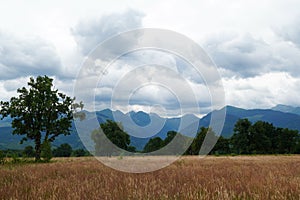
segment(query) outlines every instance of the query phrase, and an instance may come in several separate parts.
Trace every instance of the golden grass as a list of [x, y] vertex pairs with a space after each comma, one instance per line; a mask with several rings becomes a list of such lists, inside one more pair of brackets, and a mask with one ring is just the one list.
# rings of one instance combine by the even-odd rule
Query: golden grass
[[[197, 157], [183, 157], [171, 165], [158, 171], [141, 174], [133, 174], [116, 171], [105, 166], [100, 163], [94, 158], [73, 158], [57, 159], [53, 162], [48, 164], [33, 164], [0, 166], [0, 199], [90, 199], [209, 199], [300, 199], [300, 156], [239, 156], [235, 157], [206, 157], [204, 160]], [[160, 159], [165, 159], [165, 157], [160, 157]]]

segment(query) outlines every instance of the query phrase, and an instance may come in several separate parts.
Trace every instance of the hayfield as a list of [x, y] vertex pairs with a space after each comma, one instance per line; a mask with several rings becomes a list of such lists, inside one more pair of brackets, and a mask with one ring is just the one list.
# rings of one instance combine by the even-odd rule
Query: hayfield
[[[119, 199], [300, 199], [300, 156], [237, 156], [235, 157], [207, 157], [203, 160], [198, 157], [183, 157], [171, 165], [165, 168], [154, 172], [139, 174], [134, 174], [121, 172], [108, 168], [92, 157], [84, 158], [72, 158], [54, 159], [52, 163], [8, 165], [0, 166], [0, 199]], [[123, 163], [125, 158], [110, 158], [122, 161]], [[131, 159], [150, 159], [141, 157]], [[158, 159], [167, 159], [162, 156]]]

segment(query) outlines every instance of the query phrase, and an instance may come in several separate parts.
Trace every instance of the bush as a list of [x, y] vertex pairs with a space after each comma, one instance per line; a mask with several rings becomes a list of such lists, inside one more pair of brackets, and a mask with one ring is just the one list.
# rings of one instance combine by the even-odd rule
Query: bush
[[27, 146], [24, 148], [23, 155], [25, 157], [34, 157], [35, 156], [35, 152], [33, 147], [31, 146]]
[[11, 155], [12, 161], [12, 163], [16, 164], [14, 163], [19, 163], [21, 161], [18, 156], [18, 154], [14, 153]]
[[42, 148], [41, 157], [45, 160], [43, 161], [49, 162], [53, 156], [52, 157], [51, 144], [49, 141], [45, 141], [42, 146]]
[[4, 155], [3, 151], [0, 150], [0, 164], [4, 164], [5, 162], [5, 153]]
[[63, 144], [62, 144], [57, 148], [53, 150], [53, 155], [56, 157], [70, 157], [72, 153], [72, 148], [69, 144], [65, 143]]
[[72, 156], [79, 157], [86, 156], [87, 152], [83, 149], [77, 149], [73, 151]]

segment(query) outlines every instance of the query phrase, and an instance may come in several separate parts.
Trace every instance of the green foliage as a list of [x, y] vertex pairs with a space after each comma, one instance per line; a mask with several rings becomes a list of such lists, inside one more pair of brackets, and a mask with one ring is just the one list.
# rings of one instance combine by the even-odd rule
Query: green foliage
[[132, 152], [136, 152], [136, 147], [132, 146], [128, 146], [127, 151]]
[[[217, 142], [214, 147], [209, 154], [219, 155], [224, 154], [236, 155], [241, 154], [286, 154], [300, 153], [300, 136], [298, 130], [290, 130], [286, 128], [276, 128], [271, 124], [267, 122], [259, 121], [253, 124], [247, 119], [239, 119], [235, 125], [233, 137], [229, 138], [219, 137]], [[198, 133], [190, 146], [185, 153], [187, 155], [198, 155], [201, 148], [204, 140], [208, 132], [212, 130], [202, 127]], [[213, 134], [210, 139], [218, 139], [213, 137], [218, 137]]]
[[20, 160], [18, 154], [15, 154], [15, 153], [11, 155], [13, 165], [14, 164], [18, 163], [22, 160]]
[[164, 145], [164, 141], [159, 137], [154, 137], [156, 138], [151, 138], [145, 146], [143, 151], [147, 153], [150, 152], [156, 151], [163, 147]]
[[72, 156], [77, 157], [87, 156], [88, 154], [88, 152], [83, 149], [77, 149], [72, 152]]
[[70, 157], [72, 153], [72, 148], [69, 144], [65, 143], [63, 144], [62, 144], [57, 148], [53, 150], [53, 156], [56, 157]]
[[209, 128], [201, 127], [200, 131], [197, 134], [193, 141], [188, 149], [187, 148], [186, 154], [191, 155], [198, 155], [203, 142], [205, 138], [207, 133], [209, 132], [207, 131], [212, 131]]
[[297, 149], [300, 142], [299, 134], [297, 130], [290, 130], [286, 128], [285, 129], [279, 128], [277, 129], [278, 133], [278, 153], [282, 153], [286, 154], [293, 153], [297, 153]]
[[69, 135], [71, 126], [72, 114], [72, 106], [74, 99], [71, 98], [53, 88], [53, 79], [46, 76], [38, 76], [35, 81], [32, 77], [28, 83], [28, 88], [23, 87], [18, 89], [19, 97], [12, 97], [9, 102], [0, 102], [1, 107], [0, 112], [2, 119], [9, 116], [13, 119], [12, 124], [13, 134], [24, 135], [24, 137], [21, 141], [21, 143], [29, 139], [35, 141], [35, 159], [40, 161], [41, 151], [41, 143], [53, 142], [58, 135]]
[[218, 140], [215, 145], [211, 152], [211, 154], [219, 155], [222, 154], [229, 154], [230, 152], [230, 148], [229, 141], [230, 143], [229, 139], [225, 138], [222, 136], [221, 135], [218, 139]]
[[247, 119], [241, 119], [236, 123], [234, 131], [235, 132], [231, 139], [232, 152], [239, 154], [276, 154], [278, 153], [283, 154], [297, 153], [297, 147], [300, 141], [299, 134], [297, 130], [292, 130], [274, 127], [272, 124], [262, 121], [258, 121], [252, 125]]
[[167, 134], [167, 136], [164, 140], [163, 144], [166, 145], [167, 145], [174, 139], [177, 134], [177, 132], [175, 131], [169, 131]]
[[[191, 141], [191, 138], [185, 136], [181, 134], [174, 131], [170, 131], [167, 133], [167, 137], [163, 140], [160, 138], [159, 137], [151, 138], [145, 146], [143, 150], [143, 152], [150, 153], [148, 152], [153, 152], [158, 150], [162, 150], [160, 152], [156, 152], [156, 154], [158, 153], [164, 155], [181, 155], [182, 153], [186, 148]], [[176, 136], [176, 140], [175, 138]]]
[[235, 153], [240, 154], [246, 153], [245, 154], [249, 153], [249, 139], [250, 132], [249, 130], [252, 124], [251, 123], [248, 119], [241, 119], [237, 121], [234, 128], [234, 133], [232, 137], [231, 138], [231, 142], [234, 147], [234, 149]]
[[119, 124], [110, 120], [109, 120], [105, 123], [101, 124], [101, 127], [104, 133], [109, 139], [112, 143], [125, 150], [127, 150], [128, 147], [130, 143], [130, 137], [127, 133], [122, 130], [122, 128], [121, 124]]
[[42, 145], [41, 157], [43, 158], [45, 162], [49, 162], [52, 158], [53, 157], [51, 148], [51, 144], [50, 141], [46, 140]]
[[91, 137], [94, 140], [95, 144], [95, 151], [96, 155], [100, 155], [111, 156], [113, 152], [117, 152], [117, 148], [111, 146], [113, 145], [109, 144], [111, 142], [116, 146], [124, 150], [132, 150], [132, 147], [129, 148], [130, 141], [130, 137], [127, 133], [122, 130], [122, 125], [117, 123], [110, 120], [109, 120], [105, 122], [107, 123], [100, 124], [101, 128], [97, 129], [92, 132]]
[[271, 140], [268, 136], [269, 126], [273, 126], [270, 124], [265, 122], [259, 121], [258, 121], [249, 128], [249, 153], [262, 154], [271, 152], [271, 149], [272, 145]]
[[164, 146], [167, 146], [163, 149], [162, 150], [162, 154], [173, 155], [180, 156], [178, 155], [186, 154], [185, 150], [189, 147], [193, 140], [193, 138], [189, 137], [186, 136], [180, 133], [174, 131], [170, 131], [167, 133], [167, 137], [164, 140]]
[[0, 150], [0, 164], [4, 164], [5, 162], [5, 156], [4, 152]]
[[31, 146], [27, 146], [24, 148], [23, 155], [25, 157], [34, 157], [35, 155], [34, 148]]
[[12, 155], [17, 155], [19, 157], [23, 156], [22, 155], [22, 150], [3, 150], [2, 152], [4, 153], [7, 158], [11, 158], [14, 156]]

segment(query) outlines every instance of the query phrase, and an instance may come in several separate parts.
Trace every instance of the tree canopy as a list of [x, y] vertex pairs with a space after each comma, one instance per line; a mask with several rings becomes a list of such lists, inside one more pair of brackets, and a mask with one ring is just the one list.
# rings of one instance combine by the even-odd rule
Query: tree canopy
[[91, 137], [94, 140], [95, 144], [95, 151], [96, 155], [105, 155], [109, 156], [119, 151], [109, 143], [109, 141], [111, 142], [117, 147], [127, 151], [135, 151], [135, 147], [134, 149], [130, 144], [130, 137], [124, 130], [123, 132], [122, 124], [120, 123], [115, 122], [111, 120], [107, 120], [106, 122], [101, 124], [100, 127], [92, 132]]
[[2, 119], [6, 117], [10, 117], [14, 120], [12, 122], [13, 134], [24, 135], [21, 142], [28, 140], [34, 140], [35, 144], [35, 159], [40, 161], [42, 145], [49, 142], [49, 144], [54, 141], [57, 136], [62, 135], [69, 135], [71, 126], [72, 114], [72, 106], [74, 99], [60, 92], [53, 87], [53, 79], [46, 76], [39, 76], [35, 79], [31, 77], [28, 83], [28, 88], [24, 87], [18, 89], [17, 92], [20, 96], [16, 97], [12, 97], [9, 101], [5, 102], [1, 101], [0, 104], [1, 107], [0, 112]]
[[70, 157], [73, 151], [71, 146], [67, 143], [63, 143], [65, 144], [61, 144], [60, 146], [53, 150], [53, 156], [58, 157]]
[[262, 154], [285, 153], [300, 153], [299, 150], [300, 139], [299, 134], [297, 130], [291, 130], [286, 128], [282, 128], [274, 127], [273, 124], [267, 123], [269, 122], [258, 121], [253, 124], [246, 119], [239, 119], [235, 125], [234, 131], [234, 135], [231, 137], [232, 151], [239, 154]]
[[147, 143], [145, 146], [143, 151], [147, 153], [159, 150], [161, 148], [164, 146], [164, 141], [159, 137], [153, 137], [155, 138], [151, 138]]
[[[148, 141], [144, 147], [143, 152], [148, 153], [153, 152], [155, 152], [155, 156], [156, 155], [160, 154], [161, 155], [178, 155], [183, 153], [181, 152], [186, 150], [185, 149], [191, 142], [191, 138], [190, 138], [179, 133], [175, 131], [168, 131], [166, 137], [163, 141], [160, 137], [156, 137], [152, 138]], [[156, 152], [154, 151], [161, 150], [160, 152]], [[166, 147], [165, 150], [161, 148]]]
[[34, 157], [35, 155], [34, 148], [31, 146], [26, 146], [24, 149], [23, 154], [24, 156], [29, 157]]

